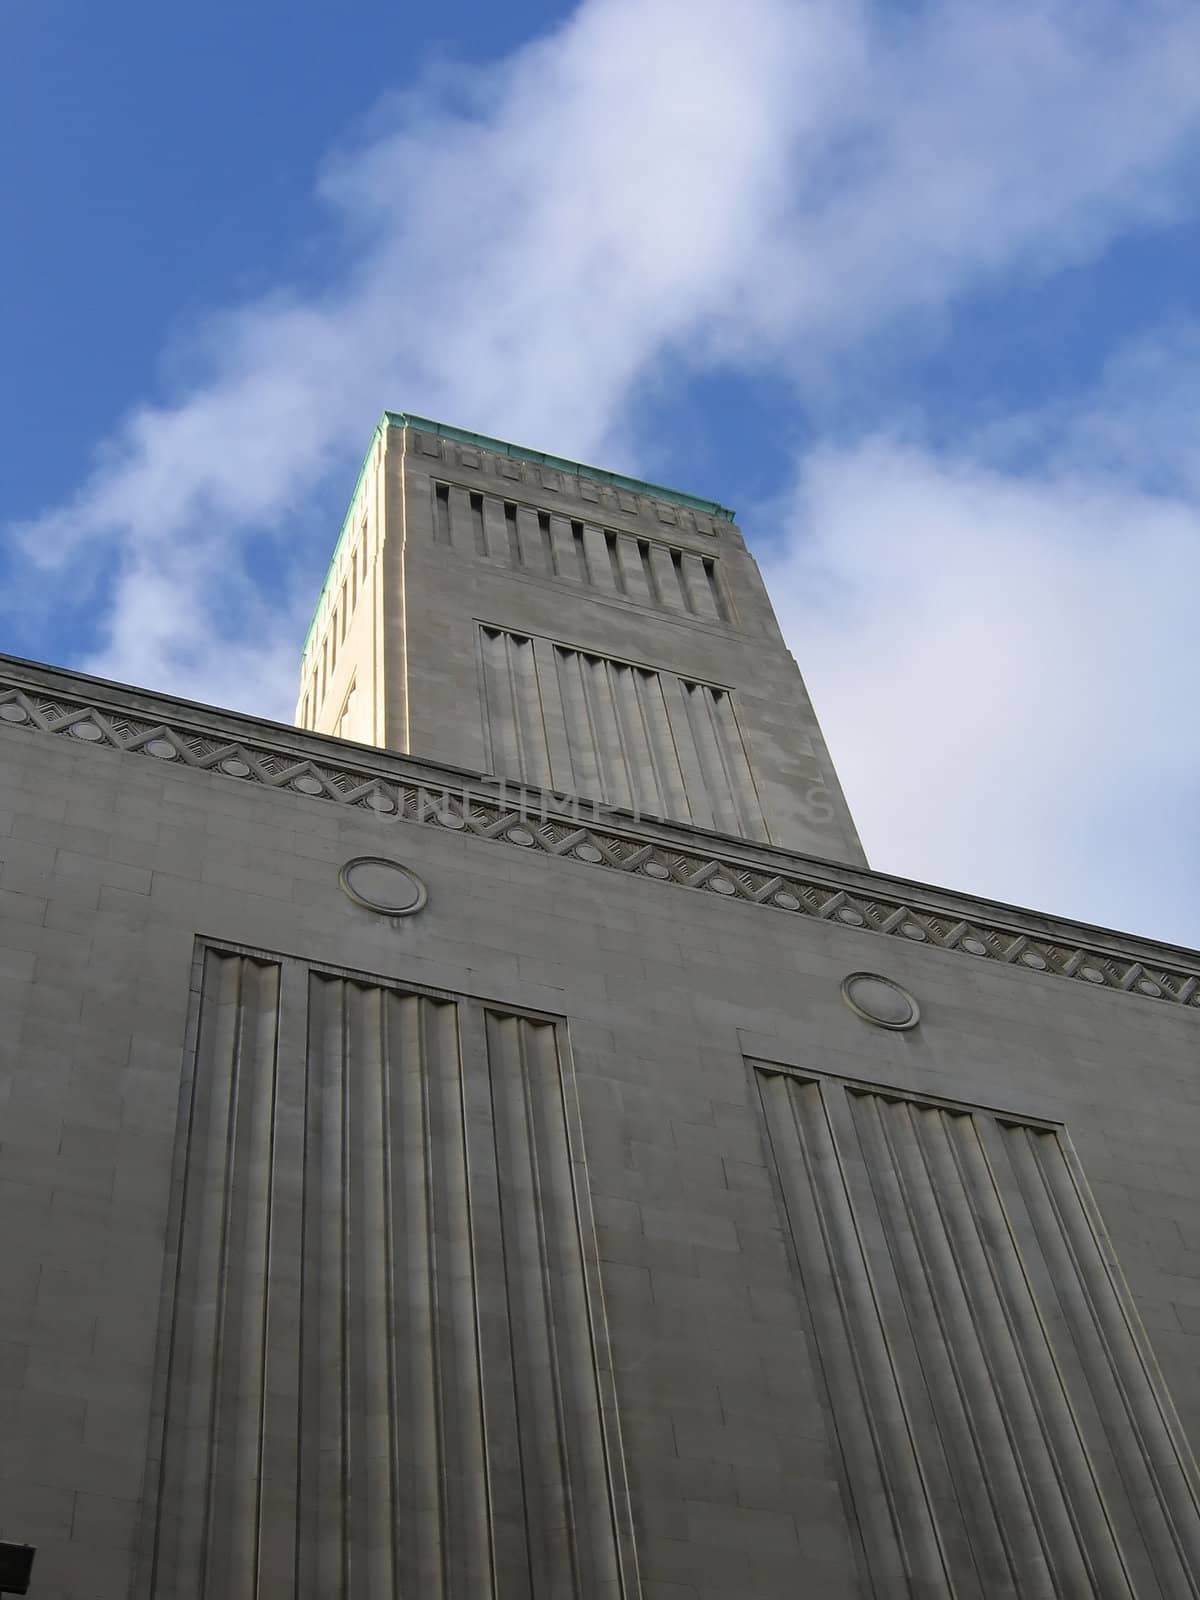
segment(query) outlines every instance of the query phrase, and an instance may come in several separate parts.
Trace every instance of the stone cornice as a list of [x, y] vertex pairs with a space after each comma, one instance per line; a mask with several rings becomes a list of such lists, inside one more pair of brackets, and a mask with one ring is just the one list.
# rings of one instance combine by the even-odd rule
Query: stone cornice
[[584, 478], [608, 487], [625, 490], [648, 499], [689, 508], [721, 521], [733, 523], [736, 513], [717, 502], [655, 483], [550, 454], [412, 414], [386, 411], [381, 423], [394, 428], [412, 428], [440, 438], [484, 450], [490, 454], [546, 468], [573, 478]]
[[225, 782], [287, 790], [294, 795], [548, 854], [772, 910], [847, 926], [1116, 991], [1200, 1010], [1200, 953], [1162, 944], [676, 824], [653, 821], [524, 786], [97, 679], [0, 656], [0, 727], [121, 751], [134, 757], [211, 772]]

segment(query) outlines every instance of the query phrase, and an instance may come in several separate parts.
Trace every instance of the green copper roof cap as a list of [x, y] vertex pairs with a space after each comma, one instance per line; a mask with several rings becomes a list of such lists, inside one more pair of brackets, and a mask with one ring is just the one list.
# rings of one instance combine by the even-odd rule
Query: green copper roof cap
[[655, 499], [689, 508], [719, 520], [734, 522], [734, 512], [719, 503], [639, 479], [527, 448], [486, 435], [462, 429], [414, 414], [385, 411], [373, 432], [362, 462], [304, 641], [302, 657], [306, 656], [351, 520], [375, 443], [385, 429], [413, 427], [443, 438], [480, 447], [493, 453], [551, 468], [572, 476], [588, 478], [611, 487], [646, 494]]

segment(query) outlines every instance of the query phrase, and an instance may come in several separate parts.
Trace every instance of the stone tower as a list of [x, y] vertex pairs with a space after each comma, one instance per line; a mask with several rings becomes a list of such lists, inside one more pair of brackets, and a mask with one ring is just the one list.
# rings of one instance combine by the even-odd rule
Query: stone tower
[[305, 649], [296, 727], [0, 656], [0, 1543], [37, 1547], [33, 1600], [1179, 1600], [1200, 1596], [1200, 1162], [1200, 955], [868, 869], [800, 679], [730, 515], [714, 504], [408, 417], [386, 416], [372, 441]]
[[782, 639], [769, 599], [730, 512], [713, 503], [407, 415], [386, 413], [372, 439], [304, 648], [297, 712], [299, 725], [651, 816], [861, 865], [865, 860], [797, 666]]

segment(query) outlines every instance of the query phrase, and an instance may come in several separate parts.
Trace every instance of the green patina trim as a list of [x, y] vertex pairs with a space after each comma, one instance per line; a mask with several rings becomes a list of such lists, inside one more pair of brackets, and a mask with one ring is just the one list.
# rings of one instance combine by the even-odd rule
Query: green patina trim
[[639, 479], [513, 444], [494, 437], [463, 429], [413, 414], [385, 411], [374, 431], [357, 478], [347, 511], [343, 520], [302, 649], [302, 659], [306, 656], [358, 499], [372, 450], [384, 429], [414, 427], [442, 438], [479, 447], [494, 453], [560, 471], [572, 476], [588, 478], [611, 487], [649, 495], [655, 499], [682, 506], [723, 521], [734, 522], [734, 512], [716, 502]]
[[649, 482], [520, 446], [486, 435], [465, 430], [430, 419], [410, 414], [385, 412], [384, 419], [390, 426], [400, 427], [411, 426], [457, 442], [474, 445], [511, 458], [549, 467], [573, 476], [589, 478], [612, 487], [648, 494], [654, 498], [693, 509], [718, 519], [733, 522], [734, 512], [716, 502]]

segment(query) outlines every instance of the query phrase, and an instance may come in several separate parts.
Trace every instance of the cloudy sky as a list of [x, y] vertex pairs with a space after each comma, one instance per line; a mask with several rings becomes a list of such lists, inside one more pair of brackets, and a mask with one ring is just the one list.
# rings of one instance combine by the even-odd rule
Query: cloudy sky
[[11, 652], [280, 718], [290, 716], [299, 646], [363, 446], [382, 409], [406, 409], [692, 490], [736, 506], [812, 691], [873, 864], [881, 869], [1200, 946], [1200, 651], [1200, 6], [1186, 0], [605, 0], [402, 6], [394, 0], [207, 0], [203, 7], [7, 0], [0, 12], [0, 196], [4, 201], [0, 645]]

